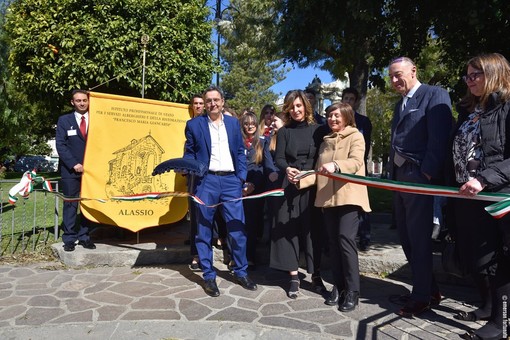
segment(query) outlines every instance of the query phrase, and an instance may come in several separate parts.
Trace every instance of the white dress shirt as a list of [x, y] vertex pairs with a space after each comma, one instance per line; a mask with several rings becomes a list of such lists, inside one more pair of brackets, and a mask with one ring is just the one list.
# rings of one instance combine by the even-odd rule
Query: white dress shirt
[[221, 113], [221, 119], [218, 124], [212, 121], [208, 115], [208, 122], [209, 130], [211, 138], [211, 157], [209, 167], [209, 171], [235, 171], [232, 158], [230, 152], [228, 137], [226, 129], [224, 122], [224, 117]]

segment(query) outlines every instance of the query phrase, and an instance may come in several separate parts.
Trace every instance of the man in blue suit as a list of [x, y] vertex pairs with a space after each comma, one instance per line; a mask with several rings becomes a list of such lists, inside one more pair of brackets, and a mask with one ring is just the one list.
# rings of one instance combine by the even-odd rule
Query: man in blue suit
[[[186, 139], [184, 157], [199, 160], [208, 166], [208, 171], [204, 177], [197, 179], [197, 183], [192, 192], [206, 204], [210, 205], [242, 197], [242, 190], [247, 174], [247, 163], [240, 125], [237, 119], [223, 114], [224, 96], [220, 88], [212, 86], [205, 90], [203, 97], [207, 114], [188, 120], [185, 130]], [[257, 285], [247, 276], [246, 241], [246, 235], [244, 221], [244, 213], [242, 201], [224, 203], [222, 211], [226, 224], [233, 260], [235, 264], [233, 268], [234, 280], [244, 288], [250, 290], [257, 290]], [[213, 221], [216, 208], [210, 208], [200, 205], [197, 210], [198, 216], [198, 223], [195, 241], [201, 266], [203, 271], [204, 285], [204, 291], [209, 295], [215, 297], [220, 295], [216, 282], [216, 273], [213, 267], [212, 235]]]
[[[389, 76], [393, 88], [402, 95], [402, 99], [396, 104], [392, 123], [391, 144], [389, 167], [392, 178], [399, 181], [427, 184], [436, 183], [442, 178], [448, 140], [452, 125], [451, 101], [447, 91], [439, 87], [422, 84], [418, 81], [416, 66], [410, 58], [402, 57], [391, 61], [389, 68]], [[433, 196], [394, 192], [394, 209], [397, 227], [404, 252], [411, 268], [413, 289], [404, 306], [397, 314], [410, 318], [429, 309], [431, 305], [439, 304], [441, 295], [432, 273], [432, 244], [431, 240], [433, 208]]]
[[[59, 168], [61, 176], [60, 187], [63, 194], [72, 197], [78, 197], [80, 193], [82, 175], [84, 170], [83, 163], [89, 119], [89, 99], [88, 92], [84, 90], [73, 90], [71, 104], [75, 108], [74, 112], [63, 115], [58, 119], [56, 135], [56, 146], [59, 157]], [[80, 225], [76, 226], [76, 221], [78, 202], [76, 201], [70, 202], [66, 201], [63, 205], [63, 233], [62, 238], [65, 251], [74, 251], [76, 242], [85, 248], [90, 249], [95, 249], [96, 247], [90, 239], [89, 234], [88, 222], [82, 215]]]

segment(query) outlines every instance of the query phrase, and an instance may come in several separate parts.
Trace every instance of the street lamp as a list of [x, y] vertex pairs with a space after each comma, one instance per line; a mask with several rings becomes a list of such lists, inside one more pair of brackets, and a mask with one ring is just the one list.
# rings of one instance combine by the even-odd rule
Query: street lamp
[[[217, 62], [219, 66], [221, 61], [220, 55], [221, 41], [220, 26], [221, 28], [222, 24], [229, 23], [231, 22], [227, 20], [223, 20], [223, 14], [225, 11], [233, 9], [233, 8], [229, 6], [225, 8], [222, 11], [221, 6], [221, 0], [216, 0], [216, 5], [214, 22], [216, 23], [217, 43]], [[219, 70], [216, 74], [216, 85], [219, 86], [220, 82], [220, 74]]]
[[149, 37], [147, 34], [143, 34], [141, 37], [141, 43], [143, 46], [143, 53], [142, 72], [142, 88], [141, 95], [143, 99], [144, 97], [145, 79], [145, 75], [146, 55], [146, 47], [149, 41]]
[[[220, 22], [222, 18], [221, 7], [221, 0], [216, 0], [216, 9], [215, 18], [214, 20], [217, 26], [216, 25], [217, 39], [217, 59], [218, 65], [222, 65], [220, 63], [220, 49], [221, 39], [219, 29], [219, 22]], [[216, 86], [219, 86], [220, 80], [220, 71], [218, 70], [216, 74]]]

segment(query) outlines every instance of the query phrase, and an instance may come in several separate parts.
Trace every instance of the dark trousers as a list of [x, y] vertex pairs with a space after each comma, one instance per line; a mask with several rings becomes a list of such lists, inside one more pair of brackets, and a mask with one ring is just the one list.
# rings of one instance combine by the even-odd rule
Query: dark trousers
[[[73, 243], [76, 241], [89, 241], [89, 227], [88, 222], [82, 214], [80, 221], [81, 221], [80, 225], [76, 225], [77, 210], [79, 203], [78, 201], [64, 201], [63, 206], [63, 221], [62, 225], [63, 229], [62, 241], [65, 243]], [[81, 186], [81, 178], [68, 178], [60, 180], [60, 187], [61, 191], [65, 196], [74, 197], [79, 197]]]
[[257, 237], [261, 235], [264, 225], [264, 203], [265, 203], [263, 199], [254, 199], [252, 200], [244, 200], [243, 203], [245, 215], [245, 222], [247, 234], [247, 260], [256, 263], [256, 251]]
[[339, 290], [360, 291], [360, 282], [359, 265], [357, 249], [355, 238], [357, 234], [359, 222], [358, 215], [360, 207], [352, 205], [347, 205], [338, 207], [324, 208], [324, 220], [327, 230], [329, 238], [330, 256], [332, 263], [332, 271], [335, 284]]
[[498, 221], [500, 231], [502, 236], [503, 246], [497, 249], [497, 267], [495, 277], [488, 277], [491, 281], [492, 307], [492, 315], [490, 321], [495, 324], [498, 328], [504, 330], [503, 335], [508, 337], [510, 334], [509, 320], [510, 304], [510, 215], [506, 215]]
[[323, 252], [329, 244], [328, 239], [327, 233], [327, 229], [323, 227], [325, 224], [323, 215], [322, 208], [311, 206], [311, 216], [313, 223], [311, 223], [310, 231], [310, 235], [312, 243], [313, 249], [313, 274], [319, 274], [321, 269], [322, 255]]
[[[232, 257], [235, 263], [234, 272], [236, 276], [243, 277], [247, 275], [246, 244], [246, 234], [244, 222], [244, 213], [242, 201], [235, 201], [224, 204], [222, 211], [226, 224], [228, 235], [228, 243], [231, 249]], [[220, 176], [209, 174], [202, 179], [197, 188], [196, 195], [207, 205], [211, 205], [241, 197], [241, 181], [234, 175]], [[198, 208], [198, 219], [197, 232], [195, 240], [197, 250], [203, 273], [204, 280], [216, 278], [216, 273], [213, 267], [213, 253], [211, 244], [214, 216], [217, 208], [210, 208], [200, 205]]]
[[358, 234], [360, 243], [369, 243], [371, 239], [371, 227], [370, 223], [369, 214], [362, 210], [360, 210], [359, 215], [359, 227]]
[[[398, 192], [394, 192], [394, 208], [397, 227], [402, 247], [411, 268], [413, 288], [410, 297], [416, 301], [425, 302], [430, 302], [431, 294], [437, 292], [438, 288], [433, 275], [432, 266], [432, 244], [431, 237], [433, 225], [431, 222], [433, 214], [433, 196], [421, 195]], [[395, 180], [416, 183], [429, 184], [429, 181], [421, 171], [419, 167], [413, 163], [409, 162], [405, 162], [401, 167], [396, 167], [395, 172]]]

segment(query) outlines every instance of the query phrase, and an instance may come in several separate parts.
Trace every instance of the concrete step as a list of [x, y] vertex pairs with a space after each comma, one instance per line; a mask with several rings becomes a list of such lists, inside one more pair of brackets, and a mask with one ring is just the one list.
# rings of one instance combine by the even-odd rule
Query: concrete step
[[[52, 246], [55, 253], [62, 262], [68, 266], [73, 267], [110, 266], [115, 267], [130, 266], [128, 267], [173, 264], [187, 264], [191, 261], [189, 246], [184, 244], [189, 234], [189, 223], [184, 221], [168, 226], [149, 228], [141, 231], [137, 234], [117, 227], [99, 227], [90, 235], [98, 248], [94, 250], [89, 250], [77, 245], [74, 252], [64, 252], [62, 243], [57, 243]], [[405, 256], [399, 244], [397, 231], [390, 227], [391, 217], [379, 214], [371, 217], [372, 227], [372, 240], [368, 251], [359, 253], [360, 272], [368, 274], [398, 278], [409, 279], [411, 275]], [[439, 282], [466, 285], [466, 279], [459, 279], [443, 271], [441, 266], [440, 245], [435, 243], [434, 262], [435, 275]], [[257, 249], [258, 265], [267, 265], [269, 262], [270, 244], [258, 244]], [[223, 262], [223, 251], [214, 247], [214, 259], [218, 262]], [[329, 270], [329, 257], [324, 254], [322, 262], [322, 271]]]

